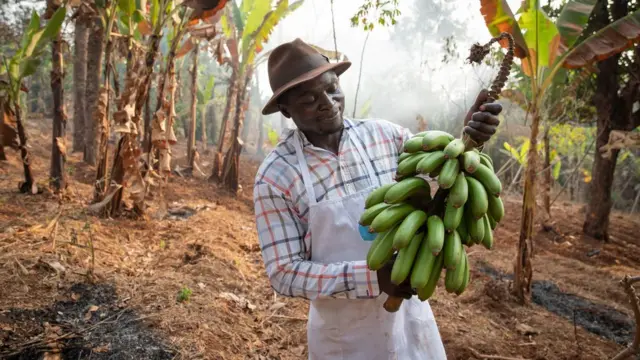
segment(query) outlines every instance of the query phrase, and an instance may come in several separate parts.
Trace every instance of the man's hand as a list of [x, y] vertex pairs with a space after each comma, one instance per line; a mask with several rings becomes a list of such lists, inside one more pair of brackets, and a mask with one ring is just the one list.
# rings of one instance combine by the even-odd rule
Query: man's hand
[[476, 143], [480, 144], [488, 141], [495, 133], [500, 122], [498, 116], [502, 110], [502, 106], [498, 103], [486, 103], [488, 98], [488, 90], [485, 89], [481, 91], [472, 107], [470, 109], [465, 118], [464, 125], [465, 123], [464, 133], [468, 134]]
[[400, 285], [396, 285], [391, 282], [391, 273], [392, 269], [397, 253], [392, 259], [385, 264], [382, 268], [377, 271], [378, 283], [380, 291], [392, 296], [400, 297], [406, 299], [410, 299], [415, 293], [412, 289], [410, 285], [410, 276]]

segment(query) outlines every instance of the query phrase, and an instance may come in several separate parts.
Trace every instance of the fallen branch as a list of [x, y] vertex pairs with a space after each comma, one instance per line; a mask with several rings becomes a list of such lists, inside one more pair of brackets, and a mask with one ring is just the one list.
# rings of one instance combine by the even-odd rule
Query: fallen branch
[[508, 360], [529, 360], [529, 359], [518, 357], [518, 358], [502, 356], [498, 355], [490, 355], [482, 354], [476, 350], [470, 347], [468, 348], [473, 354], [473, 356], [479, 359], [487, 359]]
[[629, 297], [630, 304], [635, 316], [636, 328], [634, 340], [626, 349], [622, 351], [612, 358], [612, 360], [620, 360], [628, 358], [634, 355], [640, 354], [640, 301], [634, 290], [633, 284], [640, 281], [640, 276], [632, 277], [626, 275], [620, 282]]

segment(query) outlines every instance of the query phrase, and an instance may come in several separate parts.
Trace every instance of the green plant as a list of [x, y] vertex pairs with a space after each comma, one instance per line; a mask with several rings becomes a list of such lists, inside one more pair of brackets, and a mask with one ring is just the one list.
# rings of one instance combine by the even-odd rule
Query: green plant
[[183, 302], [187, 302], [189, 301], [192, 294], [192, 290], [185, 286], [179, 291], [177, 297], [177, 301], [181, 303]]

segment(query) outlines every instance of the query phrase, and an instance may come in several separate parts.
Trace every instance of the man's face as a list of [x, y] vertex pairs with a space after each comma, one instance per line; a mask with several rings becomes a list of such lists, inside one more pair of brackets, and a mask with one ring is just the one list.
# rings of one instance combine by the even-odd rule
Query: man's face
[[289, 90], [280, 97], [279, 102], [279, 107], [284, 116], [291, 118], [298, 128], [302, 131], [308, 133], [314, 133], [320, 135], [328, 135], [342, 130], [343, 124], [344, 96], [339, 85], [338, 77], [332, 70], [324, 73], [316, 78], [301, 84]]

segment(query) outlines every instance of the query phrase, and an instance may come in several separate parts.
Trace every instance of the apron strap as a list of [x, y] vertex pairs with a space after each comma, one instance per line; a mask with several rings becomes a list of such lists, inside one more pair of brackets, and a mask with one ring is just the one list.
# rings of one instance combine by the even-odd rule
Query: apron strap
[[[372, 165], [372, 161], [362, 146], [361, 141], [357, 141], [354, 139], [350, 136], [350, 139], [355, 146], [357, 151], [363, 159], [365, 166], [367, 169], [370, 180], [373, 186], [380, 186], [379, 179], [374, 170]], [[345, 119], [349, 124], [354, 131], [353, 133], [354, 137], [358, 137], [357, 140], [361, 139], [356, 135], [354, 125], [349, 119], [345, 118]]]
[[301, 172], [304, 185], [307, 192], [307, 197], [310, 206], [316, 203], [316, 198], [310, 174], [308, 165], [305, 158], [302, 147], [302, 140], [299, 131], [301, 130], [297, 130], [294, 136], [294, 145], [299, 165], [299, 169]]

